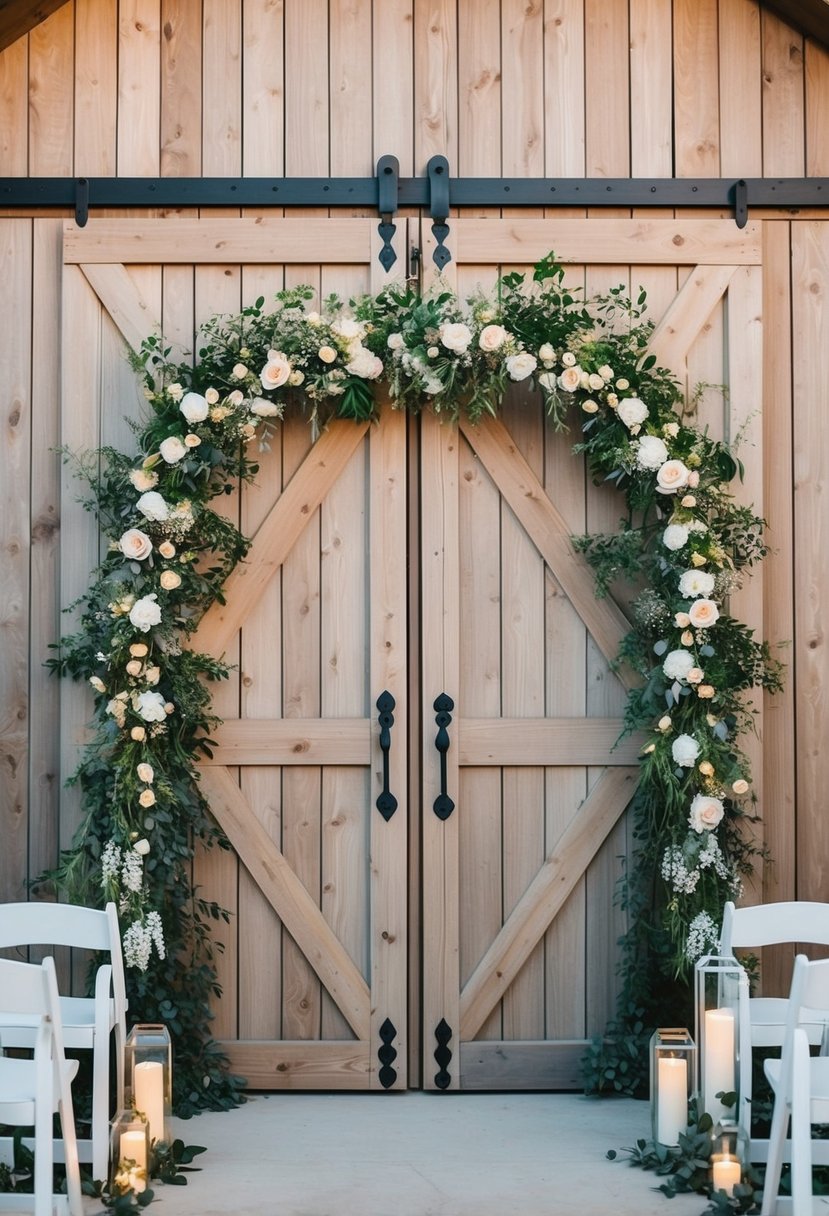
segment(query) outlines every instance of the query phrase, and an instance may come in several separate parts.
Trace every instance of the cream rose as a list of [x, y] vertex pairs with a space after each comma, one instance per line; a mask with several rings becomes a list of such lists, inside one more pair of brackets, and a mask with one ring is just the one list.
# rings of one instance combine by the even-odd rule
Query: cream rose
[[680, 640], [681, 644], [686, 647], [692, 645], [694, 641], [694, 635], [692, 631], [687, 628], [682, 634]]
[[165, 463], [172, 465], [177, 464], [187, 453], [187, 449], [183, 441], [178, 436], [171, 436], [163, 440], [159, 446], [160, 453]]
[[137, 600], [131, 609], [128, 617], [135, 627], [143, 632], [147, 632], [153, 627], [161, 622], [161, 611], [156, 601], [157, 597], [154, 592]]
[[285, 384], [291, 374], [292, 366], [288, 358], [284, 353], [276, 351], [269, 351], [268, 360], [260, 374], [260, 380], [265, 390], [274, 390]]
[[245, 378], [248, 373], [248, 370], [245, 364], [239, 362], [234, 366], [233, 371], [234, 377], [240, 380]]
[[182, 399], [179, 406], [180, 411], [188, 422], [192, 425], [207, 419], [209, 411], [208, 401], [206, 397], [194, 392], [188, 392]]
[[159, 582], [162, 588], [167, 591], [174, 590], [180, 586], [182, 581], [181, 577], [175, 571], [169, 570], [162, 571]]
[[700, 753], [700, 747], [693, 736], [686, 734], [680, 734], [672, 743], [672, 758], [677, 765], [683, 767], [693, 767]]
[[636, 464], [640, 469], [657, 470], [666, 462], [668, 454], [666, 446], [663, 440], [657, 436], [651, 435], [644, 435], [638, 441], [636, 452]]
[[148, 646], [143, 643], [132, 643], [129, 648], [129, 653], [136, 658], [144, 658], [148, 653]]
[[161, 672], [159, 666], [150, 666], [143, 675], [148, 685], [154, 685], [158, 683], [161, 676]]
[[702, 669], [694, 665], [689, 671], [686, 676], [687, 682], [691, 685], [700, 685], [704, 678], [704, 673]]
[[161, 494], [156, 491], [149, 491], [141, 495], [136, 504], [138, 511], [146, 518], [155, 522], [161, 522], [166, 521], [169, 515], [169, 508]]
[[142, 662], [138, 659], [131, 659], [126, 665], [125, 669], [128, 675], [133, 677], [137, 677], [141, 674], [142, 668]]
[[133, 528], [122, 534], [118, 543], [118, 547], [126, 558], [139, 561], [149, 556], [152, 551], [152, 543], [148, 535], [141, 530]]
[[555, 358], [555, 349], [548, 343], [543, 343], [539, 348], [538, 355], [539, 359], [545, 364], [550, 364], [554, 362]]
[[672, 725], [672, 718], [668, 715], [664, 715], [660, 719], [657, 725], [659, 730], [663, 733], [665, 733], [671, 729]]
[[172, 558], [176, 552], [175, 546], [169, 541], [166, 540], [158, 546], [158, 550], [161, 556], [168, 559]]
[[748, 792], [749, 784], [745, 779], [740, 778], [733, 782], [731, 788], [734, 794], [738, 795], [743, 795]]
[[537, 366], [537, 361], [533, 355], [526, 351], [521, 351], [516, 354], [508, 357], [505, 361], [505, 366], [511, 380], [518, 382], [525, 380], [534, 372]]
[[589, 373], [587, 387], [592, 391], [596, 392], [600, 390], [604, 387], [604, 381], [600, 374], [594, 373]]
[[694, 798], [691, 803], [688, 821], [692, 829], [698, 833], [716, 828], [723, 818], [724, 810], [722, 800], [699, 793]]
[[129, 475], [129, 479], [134, 488], [142, 493], [153, 489], [158, 483], [159, 478], [155, 472], [140, 468], [131, 470]]
[[464, 354], [472, 341], [472, 331], [465, 323], [445, 323], [440, 326], [440, 341], [445, 348], [457, 354]]
[[683, 462], [675, 459], [665, 461], [657, 471], [657, 492], [665, 494], [672, 493], [686, 486], [688, 482], [689, 471]]
[[147, 809], [156, 804], [156, 797], [154, 793], [151, 789], [146, 789], [141, 792], [138, 800], [141, 807]]
[[147, 784], [151, 784], [154, 780], [154, 769], [149, 763], [141, 762], [136, 766], [136, 772], [139, 780]]
[[594, 414], [598, 412], [599, 406], [594, 400], [588, 399], [582, 403], [582, 411], [590, 414]]
[[715, 601], [708, 599], [697, 599], [689, 606], [689, 614], [690, 622], [695, 629], [709, 628], [715, 624], [719, 617], [719, 611]]
[[645, 403], [636, 397], [628, 397], [618, 401], [617, 412], [619, 417], [628, 429], [642, 424], [648, 416], [649, 412]]
[[134, 726], [130, 732], [130, 736], [133, 741], [142, 742], [146, 739], [146, 729], [141, 726]]
[[303, 372], [298, 370], [294, 370], [289, 377], [288, 384], [294, 387], [301, 385], [305, 381], [305, 376]]
[[200, 437], [192, 433], [188, 433], [184, 439], [185, 448], [194, 448], [200, 446], [202, 441]]
[[507, 332], [502, 326], [495, 324], [491, 324], [484, 327], [479, 335], [478, 344], [481, 350], [485, 352], [493, 352], [498, 350], [504, 343], [508, 336]]
[[220, 396], [219, 392], [213, 387], [209, 387], [204, 394], [208, 406], [216, 404], [219, 400]]
[[675, 614], [674, 621], [675, 625], [680, 628], [685, 629], [690, 625], [690, 617], [688, 613], [682, 612], [678, 612]]
[[174, 402], [177, 402], [181, 400], [184, 392], [182, 385], [177, 382], [175, 382], [167, 387], [167, 392]]
[[576, 356], [570, 351], [563, 353], [562, 358], [562, 364], [566, 367], [575, 367], [577, 364]]
[[95, 691], [102, 693], [105, 691], [105, 685], [99, 676], [94, 675], [89, 678], [89, 682]]
[[561, 389], [566, 392], [574, 392], [580, 387], [581, 381], [581, 369], [575, 365], [573, 366], [566, 366], [565, 369], [558, 378], [558, 384]]
[[150, 851], [150, 846], [149, 842], [146, 838], [142, 838], [133, 844], [133, 850], [141, 856], [146, 856]]
[[329, 345], [322, 345], [318, 351], [318, 356], [322, 362], [329, 364], [333, 363], [337, 357], [337, 351]]

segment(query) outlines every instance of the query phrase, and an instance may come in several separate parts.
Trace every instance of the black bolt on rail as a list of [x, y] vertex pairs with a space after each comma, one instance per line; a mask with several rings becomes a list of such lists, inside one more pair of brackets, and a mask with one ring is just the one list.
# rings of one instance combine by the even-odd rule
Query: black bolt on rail
[[379, 712], [378, 719], [380, 727], [379, 743], [383, 756], [383, 788], [376, 800], [376, 807], [387, 823], [398, 808], [398, 801], [389, 788], [389, 757], [391, 742], [390, 730], [394, 723], [393, 711], [396, 703], [392, 694], [386, 690], [377, 699], [376, 706]]
[[454, 802], [447, 792], [447, 754], [450, 744], [450, 739], [447, 728], [452, 723], [451, 712], [454, 708], [454, 702], [446, 693], [442, 693], [435, 699], [433, 707], [437, 713], [435, 719], [438, 729], [435, 741], [435, 746], [440, 756], [440, 792], [433, 805], [434, 812], [439, 819], [443, 821], [447, 820], [455, 808]]

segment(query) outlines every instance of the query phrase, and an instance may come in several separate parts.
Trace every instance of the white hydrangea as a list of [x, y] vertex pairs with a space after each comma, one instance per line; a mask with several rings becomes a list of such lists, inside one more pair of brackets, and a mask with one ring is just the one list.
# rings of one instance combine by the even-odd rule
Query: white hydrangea
[[694, 655], [683, 649], [678, 649], [668, 653], [663, 663], [663, 671], [668, 679], [682, 681], [686, 680], [689, 673], [695, 665]]
[[638, 441], [636, 452], [636, 462], [639, 469], [657, 470], [668, 460], [668, 450], [664, 442], [660, 437], [653, 435], [644, 435]]
[[681, 734], [675, 738], [672, 744], [672, 756], [675, 763], [682, 767], [693, 767], [700, 752], [700, 747], [693, 736], [686, 734]]
[[689, 530], [687, 526], [682, 524], [670, 524], [665, 529], [663, 536], [663, 543], [669, 550], [676, 551], [682, 548], [687, 544], [689, 536]]
[[648, 409], [644, 402], [636, 396], [622, 399], [617, 405], [617, 415], [628, 429], [640, 426], [648, 416]]
[[709, 572], [699, 569], [690, 569], [682, 573], [679, 582], [679, 590], [681, 595], [687, 598], [702, 597], [710, 597], [714, 591], [715, 583], [715, 576]]
[[158, 522], [163, 522], [168, 518], [169, 510], [168, 506], [162, 495], [153, 489], [142, 494], [137, 501], [136, 506], [139, 512], [147, 519]]

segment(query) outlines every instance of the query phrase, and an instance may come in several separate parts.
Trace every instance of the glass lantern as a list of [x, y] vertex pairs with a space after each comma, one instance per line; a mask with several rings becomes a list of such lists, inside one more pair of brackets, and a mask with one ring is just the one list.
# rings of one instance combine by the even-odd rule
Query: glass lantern
[[712, 1137], [711, 1160], [711, 1175], [713, 1191], [724, 1190], [728, 1198], [734, 1195], [734, 1187], [741, 1182], [744, 1168], [748, 1161], [748, 1138], [744, 1130], [736, 1122], [722, 1122], [715, 1130]]
[[[744, 970], [734, 957], [706, 956], [697, 961], [695, 973], [696, 1019], [696, 1036], [699, 1049], [699, 1113], [708, 1112], [715, 1124], [721, 1121], [737, 1122], [739, 1114], [739, 1029], [740, 1015], [748, 995], [748, 980]], [[725, 1106], [716, 1094], [737, 1092], [737, 1104], [732, 1107]]]
[[696, 1047], [687, 1028], [660, 1028], [655, 1031], [650, 1042], [650, 1091], [653, 1140], [667, 1146], [678, 1146], [680, 1134], [684, 1133], [688, 1125], [688, 1104], [694, 1088], [696, 1072]]
[[112, 1121], [110, 1139], [110, 1191], [112, 1195], [126, 1194], [130, 1191], [140, 1194], [146, 1190], [148, 1183], [148, 1167], [150, 1156], [149, 1124], [132, 1111], [121, 1110]]
[[170, 1035], [165, 1024], [134, 1025], [127, 1038], [125, 1052], [125, 1086], [127, 1103], [148, 1121], [150, 1142], [167, 1141], [167, 1126], [172, 1106], [172, 1055]]

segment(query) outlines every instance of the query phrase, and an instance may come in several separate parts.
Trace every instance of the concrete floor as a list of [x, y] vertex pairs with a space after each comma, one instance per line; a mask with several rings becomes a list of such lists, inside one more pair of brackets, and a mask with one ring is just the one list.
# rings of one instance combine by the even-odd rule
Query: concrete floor
[[345, 1094], [254, 1094], [245, 1106], [231, 1112], [175, 1122], [175, 1131], [188, 1143], [205, 1145], [208, 1151], [197, 1160], [203, 1171], [190, 1175], [186, 1189], [158, 1186], [151, 1212], [161, 1200], [166, 1216], [442, 1216], [681, 1216], [698, 1216], [707, 1206], [703, 1196], [682, 1196], [670, 1201], [654, 1189], [659, 1179], [604, 1155], [649, 1134], [649, 1105], [626, 1099], [591, 1100], [576, 1094], [430, 1094], [410, 1092], [385, 1095]]

